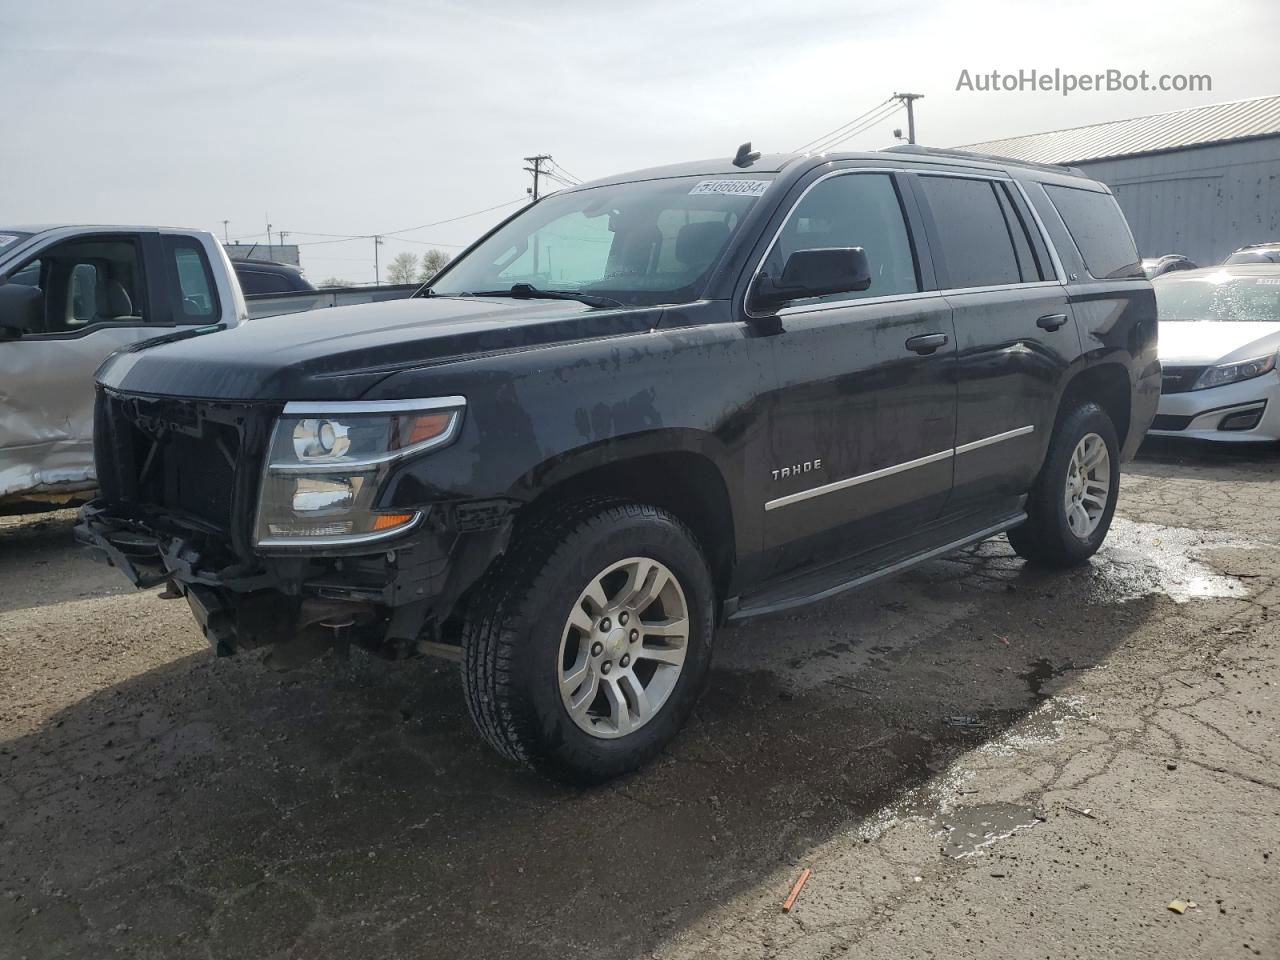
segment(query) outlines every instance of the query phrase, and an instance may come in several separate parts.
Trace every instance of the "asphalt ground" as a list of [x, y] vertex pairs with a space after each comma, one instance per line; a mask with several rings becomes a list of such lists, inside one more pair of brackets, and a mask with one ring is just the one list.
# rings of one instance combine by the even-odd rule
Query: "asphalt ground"
[[[73, 544], [70, 513], [0, 521], [0, 957], [397, 958], [1125, 957], [1280, 957], [1280, 451], [1232, 451], [1153, 445], [1126, 469], [1115, 527], [1091, 565], [1062, 574], [1026, 568], [1001, 538], [845, 597], [719, 633], [712, 684], [688, 728], [650, 768], [602, 788], [575, 791], [539, 779], [492, 756], [469, 726], [455, 665], [433, 659], [393, 665], [359, 655], [278, 674], [254, 656], [212, 660], [184, 604], [133, 591], [116, 571], [96, 565]], [[803, 868], [813, 871], [789, 914], [780, 907]]]

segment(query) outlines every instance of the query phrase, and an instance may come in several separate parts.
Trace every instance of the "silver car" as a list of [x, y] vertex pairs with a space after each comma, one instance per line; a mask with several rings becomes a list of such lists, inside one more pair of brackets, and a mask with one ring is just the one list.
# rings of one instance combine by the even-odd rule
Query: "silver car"
[[61, 225], [0, 228], [0, 515], [73, 503], [95, 488], [93, 449], [93, 373], [108, 355], [140, 341], [194, 327], [238, 324], [247, 316], [244, 298], [221, 245], [208, 232], [154, 227]]

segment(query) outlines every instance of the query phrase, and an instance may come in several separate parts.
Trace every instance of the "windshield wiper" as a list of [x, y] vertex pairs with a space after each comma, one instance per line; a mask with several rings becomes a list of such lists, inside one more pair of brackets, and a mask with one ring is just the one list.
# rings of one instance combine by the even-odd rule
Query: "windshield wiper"
[[458, 296], [494, 297], [511, 297], [517, 299], [538, 299], [576, 301], [597, 308], [626, 306], [620, 301], [611, 298], [583, 292], [551, 290], [540, 290], [527, 283], [515, 283], [510, 289], [470, 292]]

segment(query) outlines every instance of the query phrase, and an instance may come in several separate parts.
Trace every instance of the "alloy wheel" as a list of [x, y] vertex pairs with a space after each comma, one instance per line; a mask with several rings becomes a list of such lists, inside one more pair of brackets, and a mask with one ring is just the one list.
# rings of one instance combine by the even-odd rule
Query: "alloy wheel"
[[649, 722], [663, 707], [681, 675], [687, 653], [690, 624], [688, 604], [679, 581], [667, 566], [650, 558], [632, 557], [610, 565], [591, 580], [571, 609], [563, 631], [558, 660], [558, 680], [562, 703], [576, 725], [595, 738], [610, 739], [626, 736]]
[[1068, 527], [1077, 538], [1085, 540], [1097, 529], [1105, 513], [1110, 492], [1111, 478], [1110, 456], [1106, 443], [1100, 435], [1091, 432], [1082, 437], [1075, 449], [1069, 462], [1064, 493], [1064, 505]]

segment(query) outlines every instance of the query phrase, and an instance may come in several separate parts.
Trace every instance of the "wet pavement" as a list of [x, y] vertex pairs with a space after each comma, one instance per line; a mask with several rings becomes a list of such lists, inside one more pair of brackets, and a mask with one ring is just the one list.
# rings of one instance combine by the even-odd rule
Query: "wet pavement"
[[[681, 957], [1165, 957], [1280, 956], [1280, 748], [1275, 737], [1280, 686], [1280, 454], [1237, 455], [1154, 447], [1129, 469], [1113, 534], [1093, 565], [1061, 574], [1027, 569], [1001, 538], [856, 594], [720, 633], [712, 684], [686, 731], [651, 768], [603, 788], [578, 792], [539, 780], [492, 757], [469, 728], [454, 666], [432, 661], [395, 665], [363, 658], [276, 674], [253, 658], [210, 660], [183, 605], [132, 592], [74, 549], [66, 517], [0, 522], [0, 957]], [[791, 914], [779, 905], [804, 866], [814, 871]], [[1179, 917], [1165, 908], [1176, 897], [1199, 905]]]

